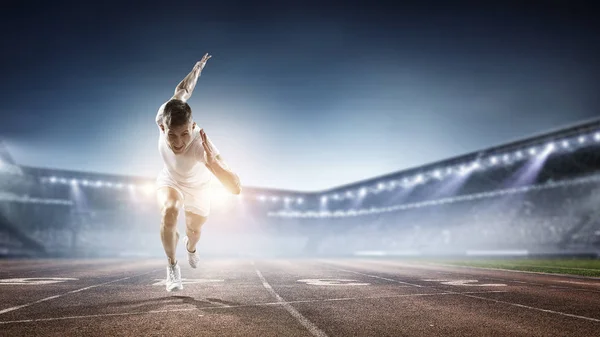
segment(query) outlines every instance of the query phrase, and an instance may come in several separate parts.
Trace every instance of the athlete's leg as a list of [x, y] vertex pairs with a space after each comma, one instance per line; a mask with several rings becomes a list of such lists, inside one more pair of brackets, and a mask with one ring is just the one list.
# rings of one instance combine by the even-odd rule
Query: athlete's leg
[[160, 231], [162, 243], [167, 257], [172, 266], [176, 263], [176, 248], [179, 236], [177, 229], [177, 220], [180, 209], [183, 203], [182, 197], [174, 188], [164, 186], [166, 187], [160, 187], [157, 191], [157, 197], [158, 203], [161, 213], [161, 226]]
[[202, 216], [191, 212], [185, 211], [186, 223], [186, 234], [188, 238], [187, 245], [186, 249], [190, 252], [195, 252], [196, 248], [196, 244], [197, 244], [200, 238], [201, 234], [201, 229], [202, 225], [206, 222], [207, 218], [208, 217]]

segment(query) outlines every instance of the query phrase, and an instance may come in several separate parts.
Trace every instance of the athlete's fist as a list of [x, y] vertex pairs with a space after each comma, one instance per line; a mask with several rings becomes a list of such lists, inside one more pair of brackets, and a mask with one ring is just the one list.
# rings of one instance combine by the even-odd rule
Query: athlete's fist
[[211, 57], [212, 56], [207, 53], [206, 53], [201, 60], [196, 63], [195, 67], [199, 68], [201, 70], [205, 67], [206, 63]]
[[204, 156], [205, 162], [208, 166], [209, 165], [213, 164], [217, 159], [216, 158], [217, 154], [214, 146], [207, 136], [203, 129], [200, 129], [200, 133], [204, 150]]

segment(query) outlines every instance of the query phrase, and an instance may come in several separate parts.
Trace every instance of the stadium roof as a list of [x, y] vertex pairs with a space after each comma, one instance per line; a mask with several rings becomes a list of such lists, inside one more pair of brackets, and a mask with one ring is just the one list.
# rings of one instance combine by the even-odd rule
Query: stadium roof
[[355, 188], [361, 185], [376, 183], [380, 181], [394, 178], [403, 175], [415, 174], [435, 169], [439, 167], [444, 167], [455, 165], [472, 161], [484, 156], [513, 151], [530, 147], [587, 133], [600, 131], [600, 117], [592, 119], [552, 130], [547, 131], [531, 136], [514, 140], [498, 145], [435, 162], [407, 169], [396, 171], [379, 176], [335, 187], [330, 189], [320, 191], [317, 193], [327, 193], [350, 188]]

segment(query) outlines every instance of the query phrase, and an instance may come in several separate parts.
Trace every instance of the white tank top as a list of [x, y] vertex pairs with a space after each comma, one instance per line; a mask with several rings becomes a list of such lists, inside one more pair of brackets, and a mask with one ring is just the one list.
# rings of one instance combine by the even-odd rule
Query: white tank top
[[[162, 172], [167, 174], [180, 185], [190, 187], [196, 187], [210, 182], [212, 178], [212, 172], [205, 166], [204, 151], [200, 134], [200, 128], [197, 124], [192, 131], [192, 140], [186, 147], [182, 153], [175, 155], [168, 145], [165, 134], [160, 128], [160, 124], [162, 124], [162, 118], [163, 110], [166, 104], [165, 102], [159, 109], [156, 118], [156, 122], [159, 127], [159, 132], [158, 149], [164, 164]], [[210, 145], [215, 150], [215, 154], [219, 154], [218, 150], [207, 136]]]

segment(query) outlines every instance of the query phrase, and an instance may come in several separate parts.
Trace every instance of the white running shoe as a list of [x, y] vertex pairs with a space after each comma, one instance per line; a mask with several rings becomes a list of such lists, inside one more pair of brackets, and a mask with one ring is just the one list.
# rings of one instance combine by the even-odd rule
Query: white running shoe
[[183, 239], [184, 246], [186, 250], [188, 257], [188, 261], [191, 267], [193, 268], [197, 268], [198, 265], [200, 260], [197, 250], [197, 248], [194, 253], [189, 252], [187, 249], [187, 244], [189, 240], [187, 236]]
[[177, 261], [175, 265], [170, 265], [170, 263], [167, 267], [166, 290], [170, 292], [173, 291], [182, 290], [183, 288], [181, 277], [181, 273], [180, 268], [178, 264], [178, 262]]

